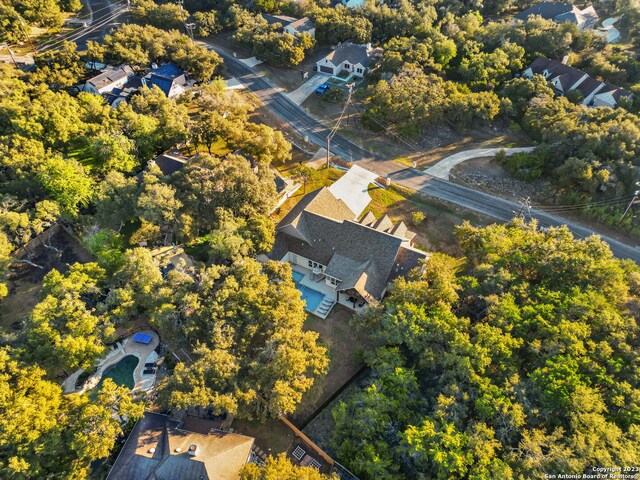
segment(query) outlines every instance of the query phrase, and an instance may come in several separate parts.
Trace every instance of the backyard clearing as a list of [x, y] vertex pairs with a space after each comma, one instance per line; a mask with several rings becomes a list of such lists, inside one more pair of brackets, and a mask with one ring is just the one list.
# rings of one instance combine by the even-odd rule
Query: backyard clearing
[[0, 326], [3, 335], [16, 334], [21, 330], [23, 317], [31, 312], [33, 308], [39, 300], [39, 296], [42, 289], [42, 281], [45, 275], [53, 269], [57, 270], [63, 273], [67, 270], [69, 265], [76, 263], [85, 263], [92, 260], [90, 255], [78, 239], [69, 234], [66, 230], [62, 229], [50, 237], [51, 246], [61, 251], [61, 256], [53, 250], [40, 245], [32, 250], [32, 262], [42, 267], [42, 269], [25, 264], [15, 264], [10, 267], [8, 276], [9, 284], [9, 294], [0, 304]]
[[310, 391], [305, 394], [301, 403], [291, 417], [291, 421], [300, 428], [304, 426], [328, 400], [344, 387], [364, 366], [361, 355], [364, 351], [373, 348], [374, 344], [368, 337], [365, 332], [358, 331], [349, 324], [355, 313], [338, 303], [325, 320], [309, 314], [304, 329], [319, 332], [321, 343], [328, 348], [328, 355], [330, 360], [328, 373], [322, 378], [318, 379]]

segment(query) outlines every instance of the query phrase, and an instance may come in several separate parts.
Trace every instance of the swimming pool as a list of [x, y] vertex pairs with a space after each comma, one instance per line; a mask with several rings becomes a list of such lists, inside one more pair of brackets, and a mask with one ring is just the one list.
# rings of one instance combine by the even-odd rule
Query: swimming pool
[[306, 302], [306, 310], [313, 312], [317, 309], [324, 299], [325, 295], [317, 291], [298, 283], [306, 276], [302, 273], [297, 271], [292, 271], [293, 280], [297, 289], [301, 292], [301, 296], [302, 300]]
[[100, 390], [105, 379], [110, 378], [118, 385], [123, 386], [131, 390], [135, 385], [133, 373], [139, 362], [139, 360], [136, 356], [128, 355], [117, 363], [108, 367], [104, 372], [98, 384], [95, 389], [96, 391]]
[[317, 291], [305, 286], [300, 284], [296, 284], [296, 288], [301, 292], [301, 296], [302, 300], [306, 302], [306, 309], [311, 312], [315, 311], [324, 299], [325, 295]]

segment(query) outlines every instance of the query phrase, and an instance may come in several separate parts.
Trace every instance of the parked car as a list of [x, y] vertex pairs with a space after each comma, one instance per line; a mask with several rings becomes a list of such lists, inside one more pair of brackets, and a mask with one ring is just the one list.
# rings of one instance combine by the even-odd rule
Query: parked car
[[315, 91], [316, 95], [320, 95], [324, 93], [328, 90], [330, 89], [330, 84], [326, 83], [324, 83], [318, 87]]

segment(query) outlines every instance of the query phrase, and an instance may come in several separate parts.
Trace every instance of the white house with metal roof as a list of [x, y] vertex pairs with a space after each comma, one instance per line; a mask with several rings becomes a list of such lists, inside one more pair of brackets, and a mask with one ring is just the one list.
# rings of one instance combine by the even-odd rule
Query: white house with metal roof
[[106, 69], [99, 74], [93, 77], [86, 82], [82, 89], [84, 91], [96, 94], [103, 94], [108, 93], [125, 85], [135, 74], [131, 67], [124, 65], [123, 66], [115, 69]]

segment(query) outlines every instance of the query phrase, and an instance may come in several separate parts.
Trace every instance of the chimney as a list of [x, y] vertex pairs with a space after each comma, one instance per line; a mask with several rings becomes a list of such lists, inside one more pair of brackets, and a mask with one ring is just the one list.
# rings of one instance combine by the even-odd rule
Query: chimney
[[372, 49], [372, 45], [370, 42], [366, 44], [366, 48], [368, 52], [369, 51]]
[[561, 63], [565, 65], [569, 64], [568, 63], [569, 57], [569, 55], [565, 55], [563, 58]]
[[197, 456], [198, 450], [198, 446], [195, 444], [191, 444], [188, 450], [188, 455], [193, 456]]

